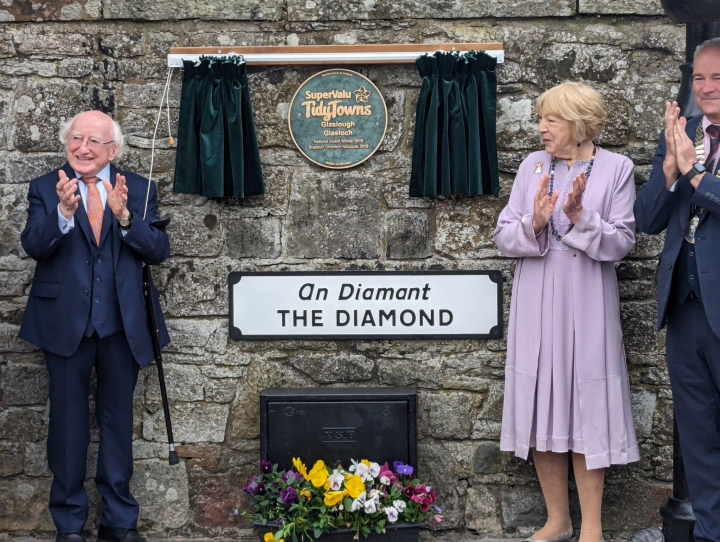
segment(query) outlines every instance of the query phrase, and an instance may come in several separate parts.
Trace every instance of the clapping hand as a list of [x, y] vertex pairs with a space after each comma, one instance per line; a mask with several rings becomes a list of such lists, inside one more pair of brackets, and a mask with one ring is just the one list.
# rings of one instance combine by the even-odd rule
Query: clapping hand
[[572, 188], [568, 195], [567, 199], [563, 205], [562, 210], [569, 218], [572, 224], [576, 224], [582, 214], [583, 210], [582, 197], [586, 187], [587, 179], [585, 173], [581, 172], [572, 182]]
[[107, 203], [115, 217], [119, 220], [129, 217], [129, 211], [127, 210], [128, 192], [125, 177], [119, 173], [117, 173], [115, 187], [107, 180], [102, 180], [107, 193]]
[[[698, 160], [693, 142], [687, 134], [686, 130], [687, 120], [681, 116], [675, 124], [674, 131], [674, 138], [675, 156], [680, 173], [686, 174], [692, 170], [693, 164]], [[702, 177], [701, 175], [695, 175], [690, 182], [696, 189]]]
[[559, 191], [554, 191], [550, 197], [549, 190], [550, 176], [546, 174], [541, 177], [539, 185], [534, 198], [534, 211], [532, 220], [532, 224], [535, 234], [538, 235], [549, 221], [552, 214], [559, 195]]
[[68, 220], [72, 219], [76, 210], [77, 210], [81, 196], [76, 194], [78, 186], [78, 180], [74, 177], [70, 180], [64, 171], [60, 169], [59, 174], [59, 181], [56, 186], [56, 191], [59, 198], [59, 209], [62, 215]]

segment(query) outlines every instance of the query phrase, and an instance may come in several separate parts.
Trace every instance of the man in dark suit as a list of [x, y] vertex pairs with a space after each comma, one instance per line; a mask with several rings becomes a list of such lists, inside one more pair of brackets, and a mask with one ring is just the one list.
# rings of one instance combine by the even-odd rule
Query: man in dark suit
[[667, 233], [658, 271], [658, 328], [667, 324], [666, 352], [677, 423], [691, 500], [696, 517], [694, 536], [696, 541], [720, 541], [720, 176], [720, 38], [704, 42], [694, 54], [693, 88], [696, 101], [703, 115], [687, 120], [681, 117], [676, 103], [667, 104], [664, 130], [655, 154], [652, 173], [638, 195], [635, 205], [636, 228], [648, 234]]
[[[120, 171], [110, 162], [122, 153], [123, 134], [112, 118], [96, 110], [81, 113], [61, 128], [60, 139], [66, 146], [67, 164], [30, 182], [28, 219], [21, 237], [23, 249], [38, 262], [19, 336], [42, 349], [50, 377], [50, 412], [47, 451], [49, 467], [53, 474], [49, 508], [58, 531], [57, 540], [68, 542], [85, 542], [82, 533], [88, 515], [88, 501], [84, 486], [89, 435], [89, 393], [92, 367], [97, 373], [96, 415], [100, 432], [96, 485], [102, 498], [102, 514], [97, 538], [104, 542], [145, 542], [136, 530], [139, 508], [128, 487], [132, 474], [133, 395], [139, 368], [153, 361], [153, 350], [142, 288], [142, 263], [159, 264], [169, 256], [168, 234], [152, 225], [157, 218], [157, 199], [154, 184], [135, 174]], [[155, 291], [153, 295], [162, 347], [169, 341]], [[144, 217], [146, 196], [149, 202]]]

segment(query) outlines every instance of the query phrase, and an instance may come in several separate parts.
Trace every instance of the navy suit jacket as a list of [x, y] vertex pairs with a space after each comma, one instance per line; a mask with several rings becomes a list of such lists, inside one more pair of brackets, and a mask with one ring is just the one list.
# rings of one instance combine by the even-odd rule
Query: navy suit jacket
[[[662, 166], [666, 152], [665, 136], [663, 131], [654, 156], [652, 173], [636, 198], [634, 209], [637, 229], [648, 234], [656, 234], [666, 231], [665, 243], [659, 264], [657, 292], [658, 314], [658, 330], [665, 326], [673, 272], [684, 238], [684, 231], [690, 216], [691, 203], [704, 209], [696, 233], [695, 254], [704, 306], [709, 323], [715, 334], [720, 336], [720, 178], [709, 173], [705, 173], [693, 194], [692, 185], [682, 178], [678, 183], [676, 191], [672, 192], [666, 188]], [[688, 120], [686, 130], [690, 138], [694, 138], [695, 130], [703, 117], [699, 116]]]
[[[77, 350], [87, 325], [91, 307], [91, 297], [83, 293], [92, 290], [92, 267], [90, 261], [97, 247], [83, 202], [79, 202], [73, 229], [63, 235], [58, 224], [58, 196], [55, 188], [59, 178], [59, 169], [31, 181], [28, 196], [29, 203], [27, 223], [21, 235], [22, 246], [26, 253], [37, 262], [33, 281], [19, 336], [42, 349], [60, 356], [70, 356]], [[117, 172], [125, 176], [128, 190], [128, 208], [133, 214], [132, 224], [125, 236], [121, 235], [119, 224], [106, 204], [101, 236], [101, 246], [106, 242], [112, 242], [112, 262], [123, 327], [135, 360], [143, 366], [153, 362], [154, 355], [142, 287], [142, 263], [153, 265], [159, 264], [169, 256], [169, 242], [167, 233], [149, 224], [158, 219], [155, 183], [150, 183], [150, 194], [146, 218], [142, 219], [149, 181], [141, 176], [117, 170], [111, 163], [110, 181], [114, 187]], [[158, 300], [158, 293], [154, 288], [152, 292], [161, 348], [170, 342]], [[62, 168], [70, 179], [77, 176], [67, 162]]]

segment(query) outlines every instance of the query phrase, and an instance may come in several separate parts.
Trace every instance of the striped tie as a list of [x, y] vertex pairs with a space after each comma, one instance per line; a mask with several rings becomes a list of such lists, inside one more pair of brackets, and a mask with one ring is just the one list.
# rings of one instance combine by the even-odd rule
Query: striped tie
[[88, 218], [94, 234], [97, 246], [99, 246], [104, 212], [103, 204], [97, 187], [98, 177], [81, 177], [81, 180], [86, 184], [87, 188], [86, 206]]
[[720, 148], [720, 126], [714, 125], [709, 125], [706, 130], [710, 138], [710, 152], [708, 153], [708, 157], [704, 165], [707, 170], [712, 174], [715, 174], [717, 165], [717, 161]]

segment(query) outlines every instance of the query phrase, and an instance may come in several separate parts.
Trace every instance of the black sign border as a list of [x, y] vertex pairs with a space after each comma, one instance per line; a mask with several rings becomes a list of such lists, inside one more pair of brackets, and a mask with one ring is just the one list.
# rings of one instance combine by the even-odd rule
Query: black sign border
[[[424, 271], [420, 270], [400, 271], [359, 271], [307, 271], [287, 272], [281, 271], [271, 272], [230, 272], [228, 277], [229, 311], [228, 321], [229, 327], [229, 336], [235, 340], [385, 340], [432, 340], [455, 339], [501, 339], [503, 335], [503, 283], [502, 272], [497, 270], [438, 270]], [[497, 324], [486, 334], [422, 335], [311, 335], [243, 335], [240, 329], [232, 325], [232, 318], [234, 311], [233, 286], [241, 281], [243, 276], [279, 276], [289, 276], [384, 275], [488, 275], [491, 281], [496, 283], [498, 291]]]

